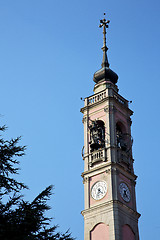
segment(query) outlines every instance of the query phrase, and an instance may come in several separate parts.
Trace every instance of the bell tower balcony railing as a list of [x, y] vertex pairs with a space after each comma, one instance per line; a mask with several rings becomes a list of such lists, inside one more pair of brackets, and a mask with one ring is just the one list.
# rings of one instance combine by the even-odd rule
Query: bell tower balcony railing
[[93, 165], [98, 163], [99, 162], [105, 162], [107, 159], [105, 148], [101, 149], [99, 149], [94, 151], [90, 154], [89, 155], [89, 162], [90, 166], [94, 166]]
[[103, 101], [105, 100], [103, 99], [106, 99], [110, 97], [111, 98], [113, 98], [120, 103], [126, 107], [128, 107], [128, 101], [117, 93], [117, 92], [112, 89], [110, 89], [112, 91], [109, 91], [108, 87], [107, 89], [104, 90], [96, 94], [92, 95], [91, 96], [86, 98], [85, 101], [85, 106], [89, 106], [100, 102]]

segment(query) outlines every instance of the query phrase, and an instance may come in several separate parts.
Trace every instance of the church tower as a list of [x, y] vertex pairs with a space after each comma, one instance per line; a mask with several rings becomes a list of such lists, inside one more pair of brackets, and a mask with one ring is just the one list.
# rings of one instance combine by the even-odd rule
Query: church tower
[[132, 150], [131, 123], [131, 117], [133, 113], [129, 108], [128, 101], [118, 93], [117, 80], [118, 82], [118, 75], [110, 69], [107, 56], [106, 35], [106, 28], [108, 28], [109, 20], [107, 22], [104, 16], [104, 19], [100, 21], [100, 25], [103, 29], [103, 57], [101, 69], [94, 73], [93, 79], [95, 83], [93, 95], [85, 98], [84, 103], [84, 107], [80, 110], [83, 114], [84, 134], [84, 145], [82, 154], [84, 162], [84, 172], [82, 173], [84, 188], [85, 207], [81, 214], [84, 216], [84, 240], [139, 240], [138, 221], [140, 215], [137, 211], [136, 204], [135, 186], [137, 177], [134, 172]]

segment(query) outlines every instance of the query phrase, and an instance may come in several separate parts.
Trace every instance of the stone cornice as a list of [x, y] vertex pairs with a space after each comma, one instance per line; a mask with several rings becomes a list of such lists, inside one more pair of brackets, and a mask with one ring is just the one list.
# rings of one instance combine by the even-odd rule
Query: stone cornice
[[[84, 114], [85, 111], [90, 109], [98, 105], [100, 105], [100, 104], [105, 102], [108, 101], [108, 102], [113, 100], [116, 104], [120, 105], [121, 109], [123, 106], [123, 109], [127, 112], [129, 116], [133, 115], [133, 111], [127, 107], [117, 101], [114, 97], [110, 96], [106, 96], [108, 97], [104, 98], [100, 101], [94, 103], [90, 105], [84, 106], [84, 107], [80, 109], [80, 112]], [[114, 110], [117, 110], [116, 106]], [[121, 112], [124, 116], [125, 114]]]
[[84, 177], [88, 175], [92, 175], [91, 173], [94, 173], [96, 174], [93, 174], [93, 176], [99, 174], [97, 173], [103, 172], [108, 169], [109, 165], [110, 166], [112, 165], [109, 163], [105, 163], [105, 164], [95, 167], [89, 170], [82, 173], [81, 176]]
[[90, 109], [98, 105], [99, 105], [109, 99], [109, 97], [106, 97], [101, 100], [92, 104], [93, 105], [89, 105], [85, 106], [82, 108], [80, 110], [81, 113], [84, 113], [85, 110]]
[[91, 169], [82, 173], [81, 175], [83, 178], [88, 177], [90, 177], [101, 173], [104, 172], [115, 174], [116, 172], [116, 174], [120, 173], [129, 178], [130, 180], [135, 181], [137, 178], [137, 176], [133, 173], [126, 171], [125, 168], [118, 163], [112, 163], [108, 162], [104, 164], [97, 167]]
[[[121, 95], [114, 91], [114, 89], [112, 89], [108, 88], [108, 89], [103, 90], [100, 92], [92, 95], [86, 98], [85, 99], [85, 103], [86, 105], [80, 109], [80, 110], [83, 114], [85, 110], [92, 108], [106, 101], [112, 101], [112, 100], [117, 104], [121, 107], [119, 108], [124, 108], [126, 112], [127, 111], [131, 117], [132, 113], [133, 115], [133, 112], [130, 108], [129, 110], [128, 104], [128, 100], [127, 100], [121, 96]], [[98, 95], [102, 95], [100, 94], [105, 94], [105, 96], [104, 96], [99, 100], [92, 102], [90, 102], [90, 98], [92, 101], [92, 99], [97, 97]], [[107, 97], [106, 95], [107, 92]]]
[[94, 216], [95, 216], [95, 211], [96, 213], [98, 209], [99, 214], [103, 213], [108, 212], [112, 209], [114, 208], [118, 208], [118, 210], [119, 210], [123, 213], [127, 214], [128, 216], [133, 218], [134, 220], [135, 218], [137, 219], [141, 216], [138, 212], [129, 207], [118, 200], [112, 200], [98, 205], [97, 206], [93, 206], [89, 208], [82, 211], [81, 214], [86, 218], [84, 219], [90, 218]]

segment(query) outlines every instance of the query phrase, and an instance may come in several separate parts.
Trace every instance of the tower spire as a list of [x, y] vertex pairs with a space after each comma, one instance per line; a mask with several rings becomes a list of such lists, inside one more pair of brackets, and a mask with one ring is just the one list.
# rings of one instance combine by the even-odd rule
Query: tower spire
[[109, 26], [108, 24], [110, 23], [110, 20], [106, 20], [105, 18], [105, 14], [104, 12], [104, 17], [101, 21], [100, 19], [100, 24], [99, 26], [100, 28], [103, 27], [103, 46], [102, 48], [103, 52], [103, 56], [102, 65], [101, 63], [102, 68], [105, 67], [109, 67], [109, 64], [107, 54], [108, 47], [106, 45], [106, 28], [110, 27]]
[[106, 45], [106, 28], [110, 27], [109, 26], [109, 22], [111, 21], [105, 19], [105, 14], [104, 12], [104, 17], [101, 21], [100, 19], [100, 24], [99, 26], [100, 28], [103, 27], [103, 48], [102, 46], [103, 54], [103, 58], [101, 66], [102, 66], [100, 70], [99, 70], [94, 73], [93, 80], [96, 84], [102, 82], [107, 82], [109, 81], [113, 83], [114, 84], [116, 84], [118, 79], [118, 75], [113, 71], [109, 68], [109, 64], [107, 56], [107, 52], [108, 48]]

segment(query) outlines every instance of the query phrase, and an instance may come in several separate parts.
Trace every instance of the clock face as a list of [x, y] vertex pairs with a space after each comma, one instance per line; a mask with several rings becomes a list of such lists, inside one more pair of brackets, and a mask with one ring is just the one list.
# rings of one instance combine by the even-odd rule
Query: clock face
[[120, 182], [119, 189], [120, 194], [124, 201], [129, 202], [131, 199], [131, 194], [129, 189], [127, 185], [123, 182], [121, 184]]
[[107, 191], [107, 185], [105, 181], [99, 181], [97, 182], [92, 186], [91, 193], [92, 198], [96, 200], [100, 200], [101, 199], [106, 195]]

